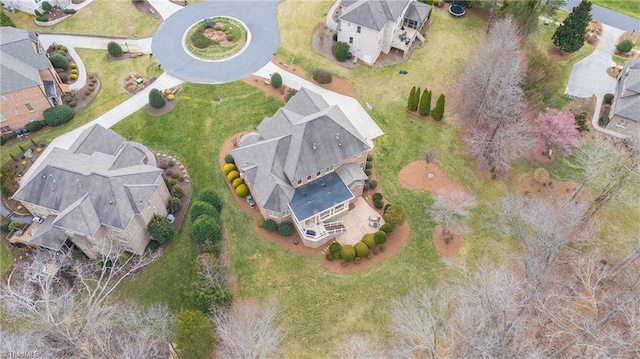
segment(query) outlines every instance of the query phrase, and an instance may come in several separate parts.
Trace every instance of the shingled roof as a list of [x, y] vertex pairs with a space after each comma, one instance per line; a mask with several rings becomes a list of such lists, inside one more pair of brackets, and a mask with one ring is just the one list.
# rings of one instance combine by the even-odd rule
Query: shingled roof
[[340, 19], [366, 27], [378, 31], [382, 30], [387, 22], [396, 22], [409, 2], [414, 0], [360, 0], [355, 2], [349, 1], [342, 1], [343, 9]]
[[13, 196], [16, 200], [46, 208], [58, 214], [51, 226], [57, 227], [87, 236], [92, 236], [102, 224], [124, 230], [136, 214], [140, 214], [157, 188], [157, 182], [162, 173], [161, 169], [143, 164], [144, 155], [124, 140], [121, 136], [114, 132], [95, 125], [84, 131], [69, 150], [58, 148], [52, 150], [42, 163]]
[[640, 122], [640, 59], [634, 59], [626, 62], [621, 74], [619, 81], [618, 93], [614, 105], [614, 116], [619, 116], [633, 121]]
[[24, 89], [40, 85], [41, 80], [39, 71], [50, 67], [49, 61], [45, 53], [36, 53], [32, 44], [38, 40], [34, 33], [11, 27], [2, 27], [0, 33], [0, 56], [2, 60], [0, 63], [0, 93], [5, 94]]
[[282, 212], [292, 200], [295, 191], [291, 184], [306, 177], [371, 149], [369, 145], [338, 106], [329, 106], [320, 95], [305, 88], [301, 88], [296, 95], [270, 118], [265, 118], [258, 127], [259, 138], [254, 134], [245, 135], [240, 141], [241, 147], [233, 150], [232, 154], [236, 164], [244, 173], [245, 178], [250, 185], [254, 195], [265, 209]]

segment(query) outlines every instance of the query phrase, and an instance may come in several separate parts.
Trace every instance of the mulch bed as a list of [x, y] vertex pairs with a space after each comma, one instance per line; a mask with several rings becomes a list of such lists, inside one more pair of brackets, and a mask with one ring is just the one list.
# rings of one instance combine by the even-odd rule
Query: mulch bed
[[162, 19], [161, 15], [160, 15], [154, 7], [147, 1], [132, 1], [133, 4], [138, 11], [144, 13], [151, 15], [154, 19]]
[[153, 116], [157, 116], [161, 115], [170, 111], [177, 105], [178, 99], [177, 95], [179, 91], [180, 87], [179, 86], [170, 89], [172, 94], [176, 97], [172, 100], [168, 100], [165, 93], [165, 105], [160, 108], [153, 108], [148, 102], [145, 107], [149, 113]]
[[434, 230], [432, 234], [433, 243], [436, 251], [440, 257], [450, 257], [455, 256], [458, 252], [462, 245], [462, 240], [460, 236], [455, 232], [450, 230], [450, 234], [451, 238], [448, 243], [445, 241], [445, 237], [443, 234], [442, 227], [438, 225]]
[[417, 160], [408, 164], [401, 169], [398, 175], [398, 181], [402, 188], [410, 190], [424, 190], [437, 195], [441, 195], [445, 196], [456, 191], [463, 192], [471, 195], [471, 192], [464, 186], [448, 177], [440, 167], [434, 163], [427, 164], [424, 160]]
[[[172, 183], [175, 182], [174, 186], [178, 186], [183, 190], [184, 194], [181, 199], [181, 209], [177, 212], [173, 214], [175, 218], [173, 223], [174, 231], [177, 233], [181, 225], [187, 210], [191, 196], [192, 191], [188, 173], [187, 173], [186, 169], [182, 163], [174, 157], [170, 155], [161, 153], [156, 153], [155, 156], [158, 166], [161, 166], [163, 163], [167, 165], [167, 168], [163, 170], [163, 178]], [[178, 173], [178, 179], [173, 178], [169, 173]], [[172, 162], [173, 166], [169, 166]]]
[[65, 14], [61, 8], [57, 7], [53, 7], [53, 9], [49, 12], [42, 11], [42, 15], [51, 21], [59, 19], [69, 15], [71, 14]]

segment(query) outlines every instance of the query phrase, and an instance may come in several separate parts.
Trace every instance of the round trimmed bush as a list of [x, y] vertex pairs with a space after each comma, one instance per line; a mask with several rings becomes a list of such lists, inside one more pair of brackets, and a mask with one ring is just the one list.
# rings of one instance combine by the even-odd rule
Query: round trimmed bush
[[373, 156], [370, 154], [368, 154], [366, 158], [367, 163], [368, 162], [372, 162], [373, 160]]
[[184, 190], [179, 186], [174, 186], [171, 191], [172, 196], [178, 198], [182, 198], [184, 195]]
[[335, 258], [334, 254], [331, 252], [330, 252], [326, 254], [326, 259], [330, 261], [334, 260]]
[[290, 223], [284, 222], [278, 226], [278, 231], [281, 236], [287, 237], [291, 235], [293, 230], [293, 229]]
[[167, 94], [167, 98], [169, 101], [173, 101], [175, 99], [175, 95], [173, 94], [169, 94], [168, 96]]
[[617, 51], [623, 54], [627, 54], [628, 53], [632, 50], [633, 46], [633, 42], [631, 40], [627, 39], [626, 39], [617, 44], [616, 47]]
[[211, 204], [219, 213], [223, 207], [223, 203], [216, 191], [212, 188], [206, 188], [200, 192], [197, 198], [199, 200]]
[[214, 244], [221, 240], [222, 236], [222, 230], [218, 219], [207, 215], [202, 215], [194, 221], [192, 228], [192, 232], [193, 238], [198, 244], [202, 245], [208, 243]]
[[375, 207], [378, 209], [382, 209], [384, 205], [382, 200], [374, 200], [373, 202]]
[[266, 219], [264, 225], [264, 229], [269, 232], [273, 232], [277, 229], [277, 225], [275, 221], [272, 219]]
[[608, 93], [604, 95], [604, 103], [610, 105], [612, 104], [614, 97], [614, 95], [610, 93]]
[[599, 126], [604, 127], [606, 127], [610, 121], [610, 118], [607, 116], [601, 116], [598, 121]]
[[274, 88], [279, 88], [282, 86], [283, 82], [281, 75], [277, 72], [276, 72], [271, 75], [271, 86]]
[[69, 106], [65, 105], [60, 105], [46, 109], [43, 113], [44, 119], [47, 125], [51, 126], [55, 126], [63, 124], [71, 120], [75, 115], [73, 111]]
[[348, 262], [356, 258], [356, 252], [354, 246], [350, 245], [344, 245], [341, 249], [340, 254], [341, 252], [341, 258], [346, 261]]
[[369, 186], [371, 190], [376, 189], [378, 184], [377, 181], [373, 180], [370, 180], [369, 182]]
[[377, 200], [381, 200], [383, 199], [383, 195], [380, 193], [375, 193], [372, 195], [372, 199], [375, 201]]
[[315, 70], [313, 74], [313, 79], [317, 82], [321, 84], [327, 84], [331, 82], [332, 80], [332, 76], [330, 72], [322, 70]]
[[36, 132], [40, 130], [43, 126], [42, 122], [38, 121], [34, 121], [26, 124], [25, 126], [29, 132]]
[[70, 63], [71, 70], [72, 69], [77, 69], [77, 65], [74, 61], [74, 63]]
[[372, 233], [368, 233], [363, 236], [361, 242], [367, 245], [368, 248], [372, 248], [375, 247], [376, 243], [374, 238], [374, 234]]
[[232, 155], [231, 154], [227, 154], [224, 159], [225, 161], [225, 163], [229, 164], [233, 164], [235, 163]]
[[61, 73], [57, 75], [59, 76], [61, 82], [66, 83], [69, 81], [70, 77], [65, 73]]
[[333, 242], [329, 247], [330, 252], [335, 253], [340, 251], [342, 247], [338, 242]]
[[193, 203], [190, 210], [191, 220], [194, 221], [202, 215], [206, 215], [215, 218], [219, 218], [219, 212], [215, 208], [215, 207], [208, 203], [203, 201], [198, 200]]
[[392, 226], [398, 226], [402, 224], [405, 220], [405, 214], [404, 209], [400, 206], [395, 205], [388, 208], [384, 215], [384, 220]]
[[237, 187], [243, 184], [244, 184], [244, 182], [242, 178], [237, 178], [233, 180], [232, 185], [235, 188], [233, 189], [237, 189]]
[[262, 218], [257, 221], [257, 226], [260, 228], [264, 228], [265, 224], [265, 220], [266, 219]]
[[379, 231], [375, 233], [374, 234], [374, 239], [376, 244], [383, 244], [386, 242], [387, 238], [387, 234], [383, 231]]
[[47, 22], [50, 20], [46, 17], [41, 15], [40, 16], [36, 16], [36, 20], [40, 22]]
[[388, 235], [389, 234], [393, 231], [393, 227], [390, 224], [386, 223], [380, 226], [380, 230], [384, 232]]
[[156, 108], [161, 108], [165, 106], [166, 102], [162, 93], [159, 89], [153, 88], [149, 93], [149, 102], [151, 106], [152, 107], [158, 109]]
[[366, 257], [369, 252], [369, 248], [368, 245], [362, 242], [359, 242], [355, 244], [354, 248], [357, 256], [360, 257]]
[[235, 165], [231, 163], [228, 163], [223, 166], [223, 171], [225, 175], [228, 175], [230, 171], [236, 170], [236, 166]]
[[50, 61], [54, 68], [65, 69], [67, 69], [69, 65], [69, 60], [64, 56], [58, 53], [54, 53], [50, 58]]
[[226, 34], [225, 36], [226, 40], [231, 42], [234, 41], [235, 38], [234, 37], [232, 34]]
[[372, 173], [370, 169], [365, 169], [365, 171], [364, 171], [367, 176], [370, 177]]
[[182, 204], [180, 199], [173, 197], [168, 200], [167, 211], [167, 212], [172, 214], [178, 212], [181, 208]]
[[41, 6], [43, 10], [48, 12], [52, 11], [53, 7], [48, 1], [43, 1], [41, 5]]
[[72, 74], [78, 74], [78, 70], [77, 69], [73, 69], [69, 72]]
[[341, 62], [347, 60], [348, 56], [349, 49], [349, 45], [347, 43], [343, 42], [338, 42], [332, 45], [332, 52], [336, 59], [337, 60]]
[[228, 181], [232, 183], [235, 179], [240, 177], [239, 171], [233, 170], [227, 174], [227, 177]]
[[64, 15], [65, 14], [69, 14], [69, 15], [77, 13], [75, 9], [67, 8], [63, 10]]
[[122, 47], [117, 43], [113, 41], [112, 41], [108, 43], [107, 48], [108, 53], [112, 56], [117, 57], [121, 56], [123, 53]]
[[236, 189], [236, 194], [240, 197], [247, 197], [245, 196], [249, 195], [249, 190], [245, 183], [241, 185], [239, 185]]
[[365, 169], [372, 169], [373, 167], [373, 166], [372, 162], [368, 161], [366, 163]]

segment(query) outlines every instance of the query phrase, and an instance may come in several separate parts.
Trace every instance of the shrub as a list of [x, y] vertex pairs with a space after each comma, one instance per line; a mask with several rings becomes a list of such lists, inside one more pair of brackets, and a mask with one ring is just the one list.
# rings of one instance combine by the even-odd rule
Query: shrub
[[372, 169], [373, 167], [373, 166], [372, 162], [368, 161], [367, 161], [365, 165], [365, 169]]
[[176, 179], [180, 177], [180, 174], [177, 172], [175, 172], [171, 174], [171, 177], [174, 179]]
[[341, 258], [346, 261], [348, 262], [352, 260], [356, 257], [356, 252], [354, 246], [350, 245], [344, 245], [341, 249], [340, 254], [341, 252]]
[[76, 10], [75, 9], [67, 8], [62, 11], [66, 14], [75, 14], [76, 12]]
[[172, 213], [171, 214], [178, 212], [181, 208], [182, 204], [180, 199], [173, 197], [171, 197], [168, 201], [167, 209], [168, 213]]
[[601, 116], [598, 121], [599, 126], [604, 127], [606, 127], [608, 124], [610, 120], [611, 119], [607, 116]]
[[373, 180], [369, 180], [371, 181], [368, 181], [369, 185], [369, 188], [373, 190], [374, 189], [376, 189], [378, 184], [377, 185], [377, 181]]
[[340, 251], [342, 247], [338, 242], [333, 242], [329, 247], [330, 252], [335, 253]]
[[274, 88], [279, 88], [281, 87], [283, 82], [282, 77], [278, 72], [276, 72], [272, 74], [271, 77], [270, 82], [271, 80], [271, 86]]
[[246, 184], [240, 184], [236, 189], [236, 194], [240, 197], [245, 197], [249, 195], [249, 190]]
[[332, 36], [332, 38], [334, 42], [337, 41], [338, 37], [338, 36], [337, 32], [334, 32]]
[[90, 90], [85, 90], [84, 94], [86, 95], [84, 96], [88, 96], [92, 93], [91, 92]]
[[0, 136], [0, 145], [5, 145], [7, 141], [5, 137], [4, 136]]
[[75, 115], [73, 111], [69, 106], [65, 105], [59, 105], [46, 109], [43, 113], [44, 119], [46, 124], [50, 126], [56, 126], [70, 121]]
[[547, 182], [549, 178], [549, 174], [547, 170], [543, 168], [535, 168], [533, 176], [535, 181], [539, 183], [545, 183]]
[[201, 31], [197, 31], [193, 33], [191, 37], [191, 41], [194, 47], [201, 49], [203, 49], [213, 45], [214, 41], [205, 36], [203, 32]]
[[34, 121], [26, 124], [25, 126], [29, 132], [36, 132], [40, 130], [43, 126], [42, 122], [38, 121]]
[[362, 242], [359, 242], [355, 244], [354, 248], [357, 256], [360, 257], [366, 257], [369, 252], [369, 248], [368, 245]]
[[[368, 177], [371, 176], [372, 172], [370, 169], [365, 169], [364, 173], [365, 171], [365, 173]], [[370, 189], [370, 186], [369, 187]]]
[[242, 178], [237, 178], [233, 180], [232, 185], [235, 188], [233, 189], [237, 189], [237, 187], [243, 184], [244, 184], [244, 182]]
[[235, 179], [240, 177], [239, 171], [233, 170], [227, 174], [227, 177], [228, 181], [232, 183]]
[[431, 110], [431, 95], [432, 97], [431, 91], [427, 91], [427, 89], [425, 89], [420, 99], [420, 101], [418, 109], [419, 113], [422, 116], [428, 116]]
[[441, 94], [438, 99], [432, 113], [432, 117], [436, 120], [439, 121], [443, 118], [445, 106], [445, 98], [444, 94]]
[[374, 233], [374, 240], [376, 244], [383, 244], [385, 243], [387, 239], [387, 235], [385, 232], [380, 230], [380, 231]]
[[173, 197], [180, 198], [181, 198], [184, 196], [184, 192], [182, 188], [179, 186], [173, 186], [172, 190], [170, 191]]
[[375, 201], [377, 200], [381, 200], [383, 199], [383, 195], [380, 193], [375, 193], [372, 195], [372, 199]]
[[336, 59], [337, 60], [341, 62], [347, 60], [348, 58], [349, 49], [349, 45], [347, 43], [343, 42], [336, 42], [332, 47], [332, 52]]
[[330, 72], [322, 70], [315, 70], [313, 74], [313, 79], [319, 83], [322, 84], [327, 84], [331, 82], [332, 80], [332, 75]]
[[271, 219], [266, 219], [264, 225], [264, 229], [269, 232], [273, 232], [277, 229], [277, 225], [275, 221]]
[[579, 132], [584, 133], [589, 132], [589, 128], [587, 124], [587, 113], [583, 111], [584, 112], [574, 113], [574, 115], [576, 123], [576, 127], [578, 128]]
[[40, 16], [36, 16], [36, 21], [43, 22], [47, 22], [50, 20], [46, 17], [41, 15]]
[[631, 40], [627, 39], [626, 39], [622, 41], [616, 46], [617, 51], [623, 54], [629, 53], [632, 49], [633, 47], [633, 43]]
[[295, 89], [290, 89], [285, 97], [285, 102], [288, 102], [297, 92], [297, 90]]
[[69, 75], [68, 75], [65, 73], [61, 73], [57, 75], [59, 76], [61, 82], [66, 83], [70, 82], [69, 81]]
[[291, 235], [293, 230], [293, 229], [290, 223], [282, 222], [278, 227], [278, 231], [281, 236], [287, 237]]
[[349, 263], [350, 262], [344, 259], [341, 259], [341, 265], [345, 267], [348, 266]]
[[230, 41], [234, 41], [234, 37], [233, 34], [229, 34], [231, 33], [225, 35], [226, 40], [232, 42]]
[[214, 28], [214, 27], [216, 24], [213, 18], [206, 18], [202, 20], [202, 24], [206, 30], [207, 27], [208, 28]]
[[205, 202], [211, 205], [219, 212], [223, 209], [223, 203], [216, 191], [212, 188], [206, 188], [200, 192], [197, 198], [200, 201]]
[[389, 234], [393, 231], [393, 227], [390, 224], [386, 223], [380, 226], [380, 230], [384, 232], [388, 235]]
[[231, 154], [227, 154], [224, 159], [226, 164], [233, 164], [235, 163], [232, 155]]
[[335, 259], [334, 253], [330, 252], [325, 255], [327, 256], [325, 256], [328, 261], [331, 261]]
[[357, 257], [354, 259], [354, 263], [356, 264], [359, 264], [361, 261], [361, 257]]
[[174, 233], [173, 226], [167, 219], [162, 216], [158, 214], [154, 214], [152, 219], [147, 226], [148, 232], [151, 238], [158, 242], [159, 244], [163, 244], [169, 241], [173, 238]]
[[120, 45], [117, 43], [113, 41], [112, 41], [107, 44], [107, 50], [110, 55], [114, 57], [118, 57], [122, 55], [123, 53], [123, 51]]
[[230, 171], [236, 170], [236, 166], [235, 165], [231, 163], [228, 163], [223, 166], [223, 173], [226, 175], [228, 175]]
[[[70, 74], [69, 77], [70, 80], [76, 80], [78, 79], [78, 75], [76, 74]], [[94, 89], [90, 87], [88, 91], [89, 91], [89, 93]], [[64, 74], [59, 74], [62, 75]], [[62, 77], [61, 78], [62, 80]]]
[[420, 98], [420, 88], [415, 88], [417, 87], [413, 86], [410, 92], [409, 97], [407, 103], [407, 109], [412, 112], [416, 111], [418, 107]]
[[367, 247], [371, 248], [375, 247], [376, 243], [374, 238], [374, 234], [372, 233], [368, 233], [363, 236], [361, 242], [368, 246]]
[[372, 162], [373, 160], [373, 156], [370, 154], [368, 154], [366, 158], [367, 163], [368, 162]]
[[0, 26], [5, 27], [5, 26], [12, 27], [16, 27], [12, 20], [9, 17], [4, 11], [0, 11]]
[[69, 72], [72, 74], [78, 74], [78, 70], [74, 68], [75, 69], [73, 69]]
[[215, 207], [210, 204], [206, 202], [197, 200], [192, 205], [190, 210], [191, 220], [194, 221], [198, 218], [203, 215], [207, 215], [214, 218], [219, 218], [219, 214]]
[[404, 209], [400, 206], [395, 205], [388, 208], [384, 214], [384, 220], [392, 226], [398, 226], [402, 224], [405, 220], [405, 216]]
[[159, 89], [153, 88], [149, 93], [149, 102], [152, 108], [161, 108], [166, 105], [165, 104], [166, 102], [162, 93]]
[[69, 65], [69, 60], [64, 56], [58, 53], [56, 53], [50, 57], [50, 61], [54, 68], [65, 69], [67, 69]]
[[222, 234], [221, 227], [218, 219], [205, 214], [199, 217], [195, 220], [193, 224], [192, 229], [193, 238], [198, 244], [203, 245], [207, 243], [214, 244], [221, 240]]
[[265, 220], [266, 219], [262, 218], [257, 221], [257, 226], [260, 228], [264, 228], [265, 224]]
[[23, 224], [16, 222], [13, 221], [9, 223], [8, 228], [8, 229], [10, 232], [17, 229], [21, 229]]
[[382, 209], [384, 205], [383, 201], [381, 200], [373, 200], [374, 206], [378, 209]]
[[608, 93], [604, 95], [604, 103], [609, 105], [612, 104], [614, 97], [614, 95], [610, 93]]
[[43, 2], [42, 3], [42, 8], [43, 10], [48, 12], [52, 11], [53, 7], [49, 2], [45, 1]]

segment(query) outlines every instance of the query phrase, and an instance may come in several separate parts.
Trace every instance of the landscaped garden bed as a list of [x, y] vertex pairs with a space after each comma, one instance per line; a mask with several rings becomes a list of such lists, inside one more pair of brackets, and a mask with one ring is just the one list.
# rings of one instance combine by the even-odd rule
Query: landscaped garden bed
[[187, 32], [185, 39], [185, 45], [190, 53], [199, 58], [207, 60], [222, 60], [233, 56], [243, 50], [247, 42], [248, 32], [244, 25], [238, 21], [234, 19], [226, 17], [216, 17], [212, 18], [207, 18], [193, 25]]
[[18, 189], [20, 180], [23, 176], [36, 161], [50, 142], [44, 140], [36, 141], [32, 139], [24, 144], [19, 144], [19, 153], [9, 153], [10, 159], [0, 167], [1, 177], [1, 185], [2, 199], [3, 203], [7, 209], [18, 215], [27, 215], [29, 214], [18, 201], [11, 199], [12, 194]]
[[155, 159], [158, 167], [163, 170], [163, 178], [171, 196], [167, 210], [175, 218], [173, 222], [174, 232], [178, 231], [184, 218], [191, 196], [191, 185], [189, 176], [183, 164], [174, 157], [170, 155], [162, 153], [155, 153]]
[[66, 84], [72, 84], [78, 79], [79, 75], [77, 65], [74, 60], [70, 55], [67, 48], [63, 45], [54, 43], [48, 47], [46, 51], [49, 56], [50, 60], [58, 75], [61, 81]]
[[41, 5], [43, 10], [42, 12], [35, 10], [35, 17], [34, 21], [36, 25], [41, 26], [52, 26], [58, 23], [68, 17], [76, 13], [75, 9], [62, 9], [57, 6], [52, 6], [48, 1], [43, 1]]

